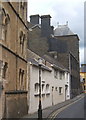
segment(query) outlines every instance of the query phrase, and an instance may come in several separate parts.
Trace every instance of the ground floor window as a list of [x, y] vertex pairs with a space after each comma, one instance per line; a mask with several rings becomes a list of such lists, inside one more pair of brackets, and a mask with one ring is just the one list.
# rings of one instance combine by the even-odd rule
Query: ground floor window
[[36, 82], [34, 88], [35, 86], [35, 92], [38, 93], [39, 91], [39, 84], [37, 83]]
[[63, 92], [63, 88], [61, 87], [59, 87], [59, 94], [62, 94]]

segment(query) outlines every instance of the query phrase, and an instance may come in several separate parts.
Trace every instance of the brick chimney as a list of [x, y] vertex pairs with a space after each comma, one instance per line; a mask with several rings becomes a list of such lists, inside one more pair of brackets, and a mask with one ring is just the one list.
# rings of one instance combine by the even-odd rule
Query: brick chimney
[[35, 25], [35, 24], [39, 24], [39, 18], [40, 18], [39, 14], [35, 15], [31, 15], [30, 18], [30, 22]]
[[44, 37], [49, 37], [51, 33], [51, 28], [50, 23], [51, 21], [50, 20], [51, 16], [49, 15], [42, 15], [41, 18], [41, 35]]

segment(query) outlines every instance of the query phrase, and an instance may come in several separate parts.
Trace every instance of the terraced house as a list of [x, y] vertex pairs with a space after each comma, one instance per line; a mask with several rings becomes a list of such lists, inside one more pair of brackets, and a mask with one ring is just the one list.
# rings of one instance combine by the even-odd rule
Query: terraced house
[[[26, 85], [27, 69], [26, 53], [27, 43], [27, 4], [26, 2], [13, 2], [7, 1], [9, 2], [2, 2], [4, 1], [0, 2], [0, 118], [8, 118], [19, 117], [27, 113], [27, 91]], [[23, 110], [22, 108], [23, 106]]]
[[[41, 79], [41, 99], [42, 109], [46, 108], [50, 106], [55, 105], [64, 101], [70, 99], [70, 74], [68, 70], [66, 69], [58, 62], [51, 57], [46, 55], [42, 58], [41, 57], [30, 50], [28, 48], [27, 52], [28, 56], [27, 62], [28, 62], [27, 70], [28, 74], [28, 105], [29, 106], [28, 109], [28, 113], [33, 113], [37, 111], [39, 106], [39, 91], [40, 87], [39, 82], [39, 69], [40, 69], [41, 73], [40, 71], [41, 75], [40, 73]], [[40, 58], [42, 59], [41, 70], [39, 67], [39, 64], [38, 59]]]

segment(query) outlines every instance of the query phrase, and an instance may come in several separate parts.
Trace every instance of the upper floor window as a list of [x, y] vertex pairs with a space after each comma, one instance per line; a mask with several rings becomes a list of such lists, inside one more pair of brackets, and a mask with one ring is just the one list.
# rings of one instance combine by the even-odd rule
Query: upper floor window
[[65, 73], [62, 71], [59, 72], [60, 80], [61, 80], [65, 78]]
[[24, 44], [26, 37], [24, 33], [23, 32], [22, 30], [20, 33], [20, 43], [21, 51], [22, 55], [24, 51]]
[[59, 74], [60, 76], [60, 80], [62, 80], [62, 74], [61, 70]]
[[25, 13], [26, 15], [25, 8], [25, 0], [21, 0], [20, 5], [20, 16], [23, 20], [25, 17]]
[[0, 76], [2, 76], [2, 71], [3, 65], [3, 61], [0, 60]]
[[54, 70], [54, 77], [57, 78], [58, 78], [58, 70]]
[[9, 14], [6, 13], [4, 8], [2, 8], [1, 23], [2, 25], [2, 39], [5, 40], [6, 40], [7, 34], [8, 25], [10, 21], [10, 17]]
[[19, 71], [19, 79], [20, 89], [24, 89], [24, 70], [20, 68]]
[[6, 78], [6, 72], [8, 67], [8, 63], [6, 61], [3, 68], [3, 72], [2, 76], [5, 80]]
[[68, 80], [68, 72], [66, 75], [66, 79]]
[[6, 79], [6, 74], [8, 66], [8, 63], [6, 62], [0, 61], [0, 76], [5, 79]]
[[20, 5], [20, 7], [24, 9], [25, 3], [25, 1], [23, 0], [21, 0]]

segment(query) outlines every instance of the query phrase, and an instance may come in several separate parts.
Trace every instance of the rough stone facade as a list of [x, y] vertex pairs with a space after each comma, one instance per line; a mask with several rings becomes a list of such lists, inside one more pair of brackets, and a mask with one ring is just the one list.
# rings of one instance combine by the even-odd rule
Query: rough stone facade
[[[0, 24], [1, 37], [0, 40], [0, 48], [2, 52], [0, 58], [0, 71], [2, 86], [3, 90], [2, 90], [4, 94], [2, 95], [3, 97], [2, 101], [4, 101], [3, 105], [2, 106], [2, 116], [0, 117], [13, 118], [19, 117], [26, 114], [27, 114], [27, 96], [26, 98], [27, 92], [27, 88], [26, 83], [27, 83], [26, 79], [27, 75], [27, 54], [26, 55], [27, 49], [27, 32], [26, 19], [27, 3], [24, 2], [24, 4], [20, 2], [1, 2], [0, 5], [1, 9], [0, 14], [2, 18], [2, 24]], [[14, 115], [14, 111], [16, 111], [15, 113]]]
[[[39, 26], [35, 26], [35, 28], [33, 28], [29, 29], [28, 43], [28, 45], [29, 49], [30, 49], [41, 56], [42, 56], [46, 53], [47, 53], [49, 47], [48, 43], [48, 39], [45, 37], [41, 37], [41, 30]], [[28, 28], [30, 28], [29, 25], [28, 23]]]
[[[69, 35], [61, 36], [57, 36], [55, 37], [61, 41], [64, 41], [67, 45], [65, 47], [65, 43], [63, 49], [66, 47], [67, 47], [67, 51], [65, 52], [71, 52], [75, 58], [79, 61], [79, 38], [77, 34], [73, 34], [75, 35]], [[62, 49], [62, 48], [61, 47], [61, 49]]]
[[[61, 36], [57, 36], [55, 37], [61, 41], [64, 41], [66, 43], [66, 47], [64, 43], [64, 48], [60, 48], [62, 49], [66, 48], [67, 50], [67, 51], [62, 53], [60, 52], [59, 51], [58, 58], [63, 65], [68, 69], [70, 70], [71, 78], [70, 76], [71, 80], [71, 97], [73, 97], [77, 95], [78, 93], [79, 95], [80, 90], [79, 92], [80, 88], [80, 76], [79, 61], [79, 40], [78, 36], [74, 34], [74, 35]], [[55, 48], [54, 46], [53, 48]]]

